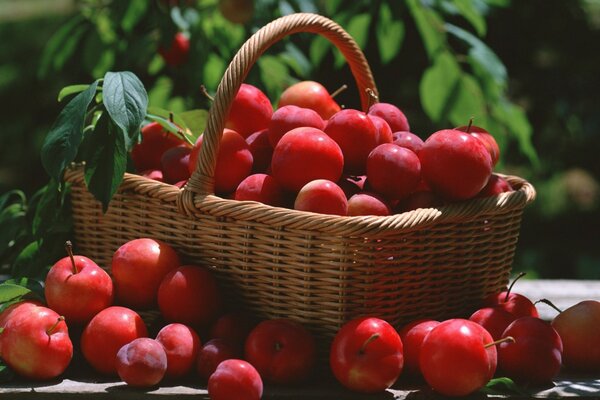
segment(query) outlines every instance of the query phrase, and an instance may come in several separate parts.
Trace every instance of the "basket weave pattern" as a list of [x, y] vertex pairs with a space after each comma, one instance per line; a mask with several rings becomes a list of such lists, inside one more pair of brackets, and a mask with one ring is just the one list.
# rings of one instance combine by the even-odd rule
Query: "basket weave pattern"
[[484, 297], [506, 287], [517, 242], [523, 208], [536, 197], [534, 188], [522, 178], [506, 176], [515, 191], [484, 199], [479, 199], [432, 209], [422, 209], [391, 216], [338, 217], [273, 207], [254, 202], [227, 200], [214, 195], [214, 167], [224, 121], [234, 96], [256, 59], [272, 44], [291, 33], [309, 32], [322, 34], [342, 50], [354, 74], [364, 109], [368, 103], [367, 89], [376, 90], [370, 70], [362, 53], [351, 38], [335, 23], [323, 17], [309, 14], [296, 14], [275, 21], [258, 31], [240, 50], [228, 68], [219, 87], [210, 113], [202, 150], [195, 173], [183, 189], [130, 174], [126, 175], [106, 214], [86, 189], [81, 168], [73, 168], [66, 172], [66, 180], [72, 184], [72, 200], [76, 242], [79, 250], [109, 270], [113, 252], [126, 241], [141, 237], [153, 237], [173, 245], [188, 263], [209, 266], [215, 271], [230, 304], [240, 307], [258, 318], [288, 317], [301, 322], [320, 338], [330, 339], [344, 322], [359, 315], [378, 315], [396, 326], [417, 318], [445, 318], [467, 314], [475, 309]]

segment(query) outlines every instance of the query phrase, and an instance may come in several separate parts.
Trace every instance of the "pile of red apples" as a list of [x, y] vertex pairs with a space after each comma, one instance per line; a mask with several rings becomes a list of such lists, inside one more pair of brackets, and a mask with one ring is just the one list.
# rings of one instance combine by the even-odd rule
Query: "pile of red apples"
[[[0, 354], [3, 361], [19, 376], [32, 380], [47, 380], [63, 375], [72, 360], [75, 346], [84, 359], [99, 375], [119, 378], [132, 387], [151, 388], [164, 384], [183, 381], [206, 385], [211, 399], [261, 399], [264, 382], [276, 385], [296, 385], [306, 381], [318, 370], [317, 339], [301, 324], [290, 319], [252, 320], [239, 309], [225, 308], [219, 284], [208, 267], [183, 264], [178, 253], [166, 243], [147, 237], [127, 242], [115, 251], [110, 268], [112, 276], [87, 257], [73, 254], [67, 242], [67, 256], [57, 261], [46, 276], [44, 301], [21, 299], [0, 312]], [[468, 320], [462, 316], [444, 321], [418, 320], [401, 327], [394, 327], [378, 316], [368, 315], [351, 320], [341, 327], [330, 345], [330, 369], [341, 384], [350, 390], [367, 393], [381, 392], [394, 385], [402, 374], [409, 382], [424, 382], [437, 392], [451, 396], [463, 396], [479, 390], [495, 375], [508, 376], [520, 384], [543, 385], [553, 382], [562, 367], [595, 374], [600, 370], [600, 312], [600, 302], [591, 300], [579, 303], [559, 313], [551, 323], [539, 319], [535, 305], [524, 296], [512, 292], [508, 291], [489, 296]], [[149, 328], [138, 311], [159, 309], [161, 317]]]
[[[214, 193], [225, 198], [256, 201], [269, 205], [319, 213], [346, 216], [371, 215], [384, 216], [473, 198], [490, 196], [513, 190], [506, 180], [492, 172], [501, 154], [493, 136], [482, 128], [470, 125], [437, 131], [424, 140], [412, 133], [406, 115], [392, 103], [376, 103], [370, 106], [367, 113], [353, 109], [342, 109], [325, 87], [314, 81], [302, 81], [287, 88], [280, 97], [275, 112], [269, 98], [255, 86], [242, 84], [231, 105], [216, 160], [214, 179]], [[202, 134], [193, 147], [168, 132], [157, 123], [150, 123], [142, 128], [142, 141], [131, 150], [134, 167], [143, 176], [183, 187], [195, 169], [203, 140]]]

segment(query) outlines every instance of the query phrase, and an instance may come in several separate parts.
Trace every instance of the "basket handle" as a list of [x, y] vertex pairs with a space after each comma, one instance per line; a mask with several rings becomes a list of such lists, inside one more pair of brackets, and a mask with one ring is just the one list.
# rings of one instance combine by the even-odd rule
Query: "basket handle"
[[333, 21], [320, 15], [305, 13], [298, 13], [279, 18], [266, 25], [249, 38], [242, 46], [229, 65], [218, 87], [209, 115], [200, 154], [194, 171], [183, 191], [189, 190], [197, 194], [205, 195], [214, 194], [214, 173], [219, 146], [228, 113], [234, 98], [248, 74], [250, 69], [261, 55], [272, 45], [283, 38], [294, 33], [308, 32], [322, 35], [337, 47], [342, 53], [349, 65], [358, 87], [363, 111], [367, 110], [373, 93], [377, 96], [377, 91], [371, 71], [364, 55], [354, 40], [343, 28]]

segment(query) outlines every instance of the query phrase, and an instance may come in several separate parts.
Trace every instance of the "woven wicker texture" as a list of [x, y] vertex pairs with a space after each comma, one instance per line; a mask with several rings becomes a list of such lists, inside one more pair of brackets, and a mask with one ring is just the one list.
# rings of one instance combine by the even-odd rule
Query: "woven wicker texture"
[[328, 342], [344, 322], [359, 315], [378, 315], [396, 326], [417, 318], [444, 318], [467, 315], [478, 307], [482, 298], [505, 287], [509, 276], [524, 207], [535, 198], [535, 189], [520, 177], [506, 176], [516, 191], [484, 199], [473, 200], [433, 209], [422, 209], [387, 217], [339, 217], [273, 207], [254, 202], [227, 200], [213, 194], [213, 173], [221, 133], [232, 99], [255, 61], [271, 44], [292, 33], [307, 32], [322, 34], [340, 48], [353, 71], [364, 108], [368, 103], [367, 88], [375, 89], [370, 70], [361, 52], [352, 39], [335, 23], [323, 17], [309, 14], [297, 14], [279, 19], [259, 30], [241, 49], [229, 66], [219, 87], [209, 117], [205, 140], [196, 171], [184, 190], [128, 173], [105, 215], [86, 189], [81, 168], [71, 168], [65, 177], [72, 185], [72, 202], [77, 249], [109, 270], [112, 253], [126, 241], [141, 237], [151, 237], [169, 242], [182, 254], [185, 261], [213, 268], [231, 305], [242, 309], [259, 318], [288, 317], [301, 322], [320, 338], [322, 356], [326, 351]]

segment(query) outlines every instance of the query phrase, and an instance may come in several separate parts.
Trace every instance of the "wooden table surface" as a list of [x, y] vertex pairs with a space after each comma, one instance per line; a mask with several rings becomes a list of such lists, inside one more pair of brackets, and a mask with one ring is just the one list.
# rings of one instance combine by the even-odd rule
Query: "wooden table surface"
[[[82, 367], [74, 366], [59, 380], [48, 382], [28, 382], [18, 381], [0, 384], [0, 400], [9, 399], [129, 399], [145, 399], [150, 398], [171, 399], [186, 398], [209, 399], [205, 386], [198, 382], [191, 382], [179, 385], [162, 385], [158, 388], [147, 390], [134, 389], [117, 380], [104, 380], [90, 379], [91, 374]], [[344, 389], [330, 377], [321, 377], [301, 386], [295, 387], [279, 387], [266, 385], [263, 399], [286, 400], [347, 399], [351, 400], [392, 399], [444, 399], [422, 385], [400, 381], [392, 388], [383, 393], [372, 395], [361, 395]], [[539, 398], [600, 398], [600, 371], [593, 375], [573, 375], [565, 371], [551, 386], [539, 388], [522, 388], [520, 392], [475, 393], [467, 398], [471, 399], [500, 398], [520, 399]], [[555, 303], [559, 308], [564, 309], [582, 300], [589, 299], [600, 300], [600, 281], [571, 281], [559, 280], [553, 281], [539, 280], [535, 281], [521, 280], [517, 286], [516, 291], [534, 300], [546, 298]], [[542, 318], [550, 320], [556, 315], [556, 311], [544, 304], [539, 304], [538, 309]], [[590, 346], [600, 346], [600, 343], [590, 343]]]

